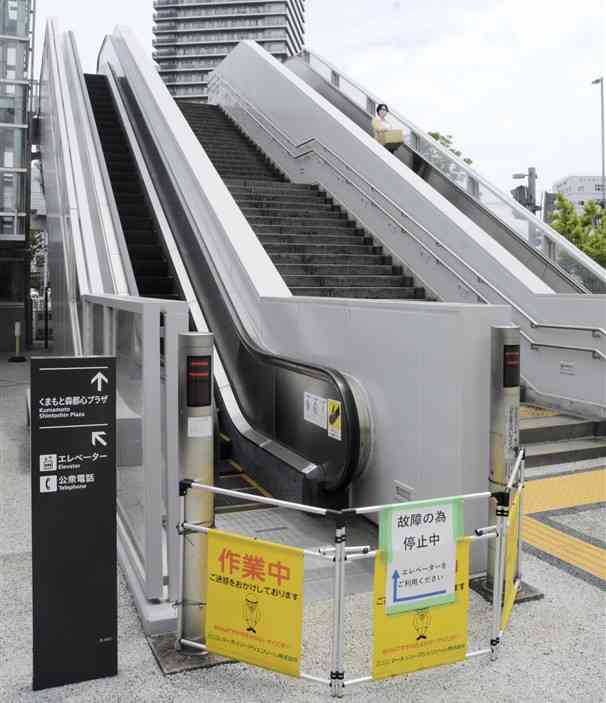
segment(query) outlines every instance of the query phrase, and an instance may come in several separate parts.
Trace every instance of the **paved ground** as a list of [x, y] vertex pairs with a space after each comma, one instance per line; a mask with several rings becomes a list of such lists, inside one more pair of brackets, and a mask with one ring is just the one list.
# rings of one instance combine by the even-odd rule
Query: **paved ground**
[[[598, 703], [606, 700], [606, 650], [604, 516], [605, 470], [592, 467], [562, 467], [559, 472], [577, 469], [570, 478], [534, 471], [527, 503], [532, 515], [526, 518], [526, 539], [531, 542], [524, 560], [526, 581], [545, 592], [545, 599], [515, 607], [498, 662], [492, 664], [485, 657], [376, 684], [368, 684], [346, 691], [346, 699], [366, 703], [410, 700], [419, 703], [480, 703], [491, 700], [507, 703], [517, 701]], [[286, 678], [236, 663], [167, 677], [162, 676], [140, 627], [130, 595], [121, 576], [119, 584], [119, 675], [115, 678], [33, 693], [31, 689], [31, 580], [29, 514], [29, 479], [24, 408], [24, 395], [27, 366], [8, 365], [0, 357], [0, 703], [155, 703], [208, 703], [289, 701], [307, 703], [328, 698], [320, 685]], [[363, 592], [348, 597], [346, 676], [363, 676], [368, 670], [371, 637], [370, 596]], [[304, 671], [325, 676], [329, 646], [330, 604], [316, 599], [305, 608]], [[472, 592], [470, 612], [470, 647], [485, 646], [488, 638], [488, 606]], [[535, 528], [548, 530], [547, 534], [532, 535]]]

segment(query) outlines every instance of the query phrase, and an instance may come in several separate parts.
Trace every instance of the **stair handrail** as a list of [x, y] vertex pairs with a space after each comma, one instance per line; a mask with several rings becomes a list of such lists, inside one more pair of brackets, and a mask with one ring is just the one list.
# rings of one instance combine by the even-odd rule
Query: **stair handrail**
[[[546, 324], [538, 322], [452, 250], [437, 239], [433, 234], [379, 188], [372, 183], [339, 155], [315, 137], [309, 138], [297, 145], [287, 134], [259, 109], [255, 107], [234, 88], [226, 79], [215, 74], [211, 79], [211, 83], [219, 81], [229, 89], [233, 94], [256, 112], [283, 136], [291, 146], [282, 142], [258, 119], [248, 109], [244, 108], [245, 113], [254, 121], [295, 160], [317, 152], [312, 148], [297, 154], [291, 147], [298, 150], [310, 145], [317, 144], [337, 159], [347, 168], [367, 184], [370, 189], [382, 197], [404, 217], [408, 219], [432, 239], [438, 247], [445, 250], [481, 282], [491, 288], [493, 292], [525, 318], [533, 330], [542, 328], [573, 331], [590, 332], [595, 336], [606, 336], [606, 330], [600, 327], [563, 325], [552, 323]], [[600, 358], [606, 361], [606, 355], [599, 350], [585, 347], [553, 345], [534, 340], [522, 330], [522, 334], [532, 347], [556, 348], [592, 354], [593, 358]], [[434, 257], [435, 253], [413, 234], [407, 230], [383, 207], [373, 201], [374, 205], [403, 232], [412, 239], [422, 248]], [[484, 303], [490, 302], [448, 264], [441, 262], [444, 267], [478, 297]], [[323, 158], [325, 163], [338, 173], [341, 177], [349, 183], [364, 197], [370, 200], [370, 196], [365, 192], [333, 164]]]
[[[440, 144], [410, 120], [405, 118], [394, 110], [390, 108], [390, 113], [414, 134], [427, 141], [434, 148], [468, 174], [480, 185], [495, 194], [523, 220], [527, 221], [533, 226], [540, 229], [545, 236], [563, 249], [571, 256], [578, 261], [594, 276], [606, 284], [606, 275], [603, 269], [587, 255], [580, 251], [562, 235], [547, 224], [539, 219], [514, 199], [499, 188], [490, 183], [487, 179], [465, 162]], [[382, 101], [377, 97], [362, 87], [348, 75], [339, 70], [327, 60], [308, 49], [304, 49], [298, 56], [314, 71], [309, 59], [311, 57], [348, 83], [376, 105]], [[330, 84], [338, 89], [338, 85]]]

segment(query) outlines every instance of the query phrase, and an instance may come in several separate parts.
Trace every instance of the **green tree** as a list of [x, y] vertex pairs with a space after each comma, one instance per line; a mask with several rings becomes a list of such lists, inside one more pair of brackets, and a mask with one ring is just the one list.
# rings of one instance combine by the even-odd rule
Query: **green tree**
[[[603, 208], [594, 200], [589, 200], [584, 204], [582, 212], [578, 215], [574, 206], [565, 196], [558, 194], [556, 198], [554, 214], [551, 222], [551, 226], [570, 241], [579, 249], [595, 260], [599, 264], [606, 268], [606, 214]], [[577, 273], [574, 263], [569, 256], [560, 263], [569, 271], [568, 263]], [[578, 269], [578, 274], [582, 276], [582, 271]]]
[[446, 148], [457, 157], [462, 159], [465, 163], [470, 164], [474, 163], [471, 158], [466, 157], [462, 157], [462, 152], [454, 147], [454, 140], [453, 135], [449, 135], [443, 134], [437, 131], [431, 132], [430, 130], [429, 135], [441, 145]]

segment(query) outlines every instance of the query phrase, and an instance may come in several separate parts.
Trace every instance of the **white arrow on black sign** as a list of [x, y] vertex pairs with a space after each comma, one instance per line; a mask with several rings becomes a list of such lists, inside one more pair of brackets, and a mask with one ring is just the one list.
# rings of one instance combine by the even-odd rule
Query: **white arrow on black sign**
[[97, 383], [97, 391], [100, 392], [102, 391], [103, 383], [108, 383], [109, 381], [105, 375], [100, 371], [91, 379], [90, 383], [93, 384]]
[[98, 442], [103, 446], [107, 446], [107, 441], [105, 437], [107, 433], [104, 431], [95, 431], [91, 433], [91, 440], [92, 446], [96, 446]]

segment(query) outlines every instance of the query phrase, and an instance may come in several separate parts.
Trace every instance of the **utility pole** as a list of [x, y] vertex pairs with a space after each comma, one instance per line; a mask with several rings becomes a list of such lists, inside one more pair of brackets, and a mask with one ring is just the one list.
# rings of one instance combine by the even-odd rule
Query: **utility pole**
[[602, 209], [606, 207], [606, 178], [605, 155], [605, 135], [604, 112], [604, 84], [603, 77], [601, 77], [592, 81], [592, 84], [600, 84], [600, 96], [601, 118], [601, 137], [602, 155], [601, 153], [602, 161], [601, 198]]

